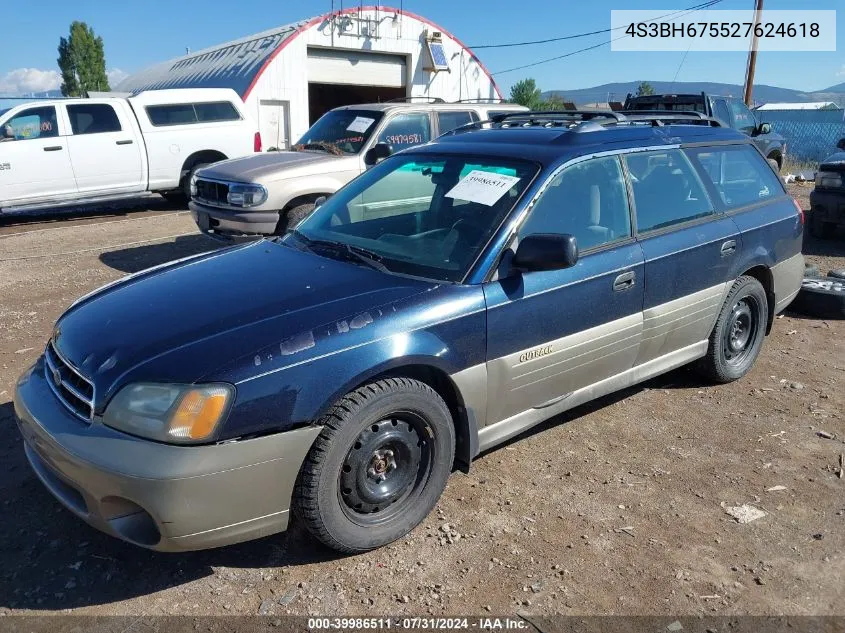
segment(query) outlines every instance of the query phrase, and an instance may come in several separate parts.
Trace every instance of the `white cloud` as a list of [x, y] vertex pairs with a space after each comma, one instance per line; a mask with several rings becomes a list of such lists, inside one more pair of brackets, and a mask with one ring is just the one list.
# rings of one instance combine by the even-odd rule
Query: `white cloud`
[[0, 93], [16, 94], [54, 90], [58, 89], [61, 84], [61, 74], [56, 70], [42, 70], [34, 68], [19, 68], [8, 72], [0, 78]]
[[114, 90], [116, 86], [120, 84], [125, 78], [129, 76], [129, 73], [117, 68], [114, 68], [107, 71], [107, 75], [110, 87]]

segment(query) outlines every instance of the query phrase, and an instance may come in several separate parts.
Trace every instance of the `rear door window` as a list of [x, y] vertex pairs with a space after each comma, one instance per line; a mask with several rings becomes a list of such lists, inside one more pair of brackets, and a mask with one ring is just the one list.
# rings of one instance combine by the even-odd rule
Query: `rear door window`
[[723, 204], [728, 208], [735, 208], [783, 195], [784, 189], [779, 178], [755, 148], [749, 145], [739, 145], [705, 148], [696, 148], [685, 150], [693, 162], [698, 164], [701, 170], [712, 184]]
[[474, 112], [468, 111], [441, 111], [437, 113], [439, 128], [439, 133], [443, 134], [451, 130], [478, 120], [477, 116]]
[[67, 110], [70, 120], [73, 135], [79, 135], [114, 132], [118, 132], [122, 129], [117, 115], [113, 107], [107, 104], [82, 104], [78, 105], [68, 105]]
[[395, 151], [428, 142], [431, 138], [431, 122], [429, 113], [419, 112], [421, 113], [408, 113], [398, 114], [388, 121], [378, 137], [378, 142], [386, 143], [392, 146]]
[[692, 164], [681, 150], [673, 149], [648, 152], [631, 153], [625, 157], [634, 196], [638, 232], [643, 232], [665, 228], [714, 214], [714, 209], [706, 194], [704, 186]]

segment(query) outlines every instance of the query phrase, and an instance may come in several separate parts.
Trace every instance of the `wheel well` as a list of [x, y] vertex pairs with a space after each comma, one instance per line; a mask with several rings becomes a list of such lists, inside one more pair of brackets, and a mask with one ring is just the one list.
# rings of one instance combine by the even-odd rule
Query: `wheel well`
[[767, 155], [767, 159], [772, 159], [777, 162], [779, 167], [782, 167], [783, 155], [779, 150], [774, 150]]
[[184, 176], [185, 178], [196, 165], [201, 164], [212, 163], [227, 159], [227, 156], [220, 152], [215, 150], [203, 150], [190, 155], [183, 164], [180, 179], [180, 184]]
[[292, 209], [300, 205], [305, 204], [314, 203], [319, 197], [332, 195], [329, 193], [313, 193], [311, 194], [306, 194], [293, 198], [284, 206], [283, 210], [287, 210]]
[[403, 377], [418, 380], [426, 384], [436, 391], [443, 399], [449, 408], [455, 429], [456, 437], [455, 464], [464, 472], [468, 472], [471, 461], [477, 451], [477, 443], [476, 430], [470, 428], [471, 424], [465, 406], [458, 390], [451, 378], [443, 371], [435, 367], [427, 365], [409, 365], [390, 370], [368, 379], [365, 384], [389, 377]]
[[766, 294], [768, 307], [768, 318], [766, 330], [766, 334], [770, 334], [774, 318], [775, 298], [772, 273], [769, 268], [762, 265], [758, 265], [742, 273], [742, 276], [751, 276], [758, 280], [764, 288]]

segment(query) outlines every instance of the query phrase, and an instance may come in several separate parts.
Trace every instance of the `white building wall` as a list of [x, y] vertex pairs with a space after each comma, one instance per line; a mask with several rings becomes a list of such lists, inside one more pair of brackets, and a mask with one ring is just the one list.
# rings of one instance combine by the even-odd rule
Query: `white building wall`
[[[494, 84], [479, 62], [474, 59], [460, 43], [436, 27], [408, 14], [401, 14], [394, 20], [395, 11], [367, 9], [359, 13], [357, 8], [328, 19], [315, 20], [300, 33], [283, 44], [283, 48], [275, 57], [260, 76], [246, 99], [247, 105], [258, 122], [260, 116], [259, 107], [260, 100], [279, 100], [289, 103], [290, 143], [298, 138], [309, 128], [307, 60], [308, 46], [405, 55], [406, 59], [407, 77], [409, 96], [423, 96], [438, 97], [450, 102], [462, 99], [495, 98], [499, 97]], [[441, 31], [444, 49], [451, 70], [434, 72], [425, 69], [429, 61], [424, 39], [427, 32]], [[347, 24], [345, 32], [341, 30], [343, 22]]]

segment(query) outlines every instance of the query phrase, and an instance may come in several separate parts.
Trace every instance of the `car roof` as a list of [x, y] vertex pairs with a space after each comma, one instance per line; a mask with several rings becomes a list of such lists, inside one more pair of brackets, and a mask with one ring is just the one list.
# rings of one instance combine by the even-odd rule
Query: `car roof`
[[604, 126], [595, 124], [575, 129], [541, 127], [523, 127], [466, 129], [444, 135], [425, 145], [410, 149], [409, 152], [471, 154], [538, 161], [544, 166], [581, 155], [621, 149], [693, 143], [721, 143], [726, 142], [752, 144], [746, 135], [729, 128], [704, 126], [699, 124], [653, 126], [647, 125]]
[[407, 109], [422, 110], [456, 110], [465, 111], [469, 109], [492, 109], [498, 111], [529, 111], [526, 107], [517, 104], [489, 102], [483, 101], [479, 102], [475, 101], [469, 102], [450, 103], [428, 102], [419, 101], [415, 102], [389, 102], [356, 104], [337, 107], [333, 110], [366, 110], [387, 112], [387, 111]]

